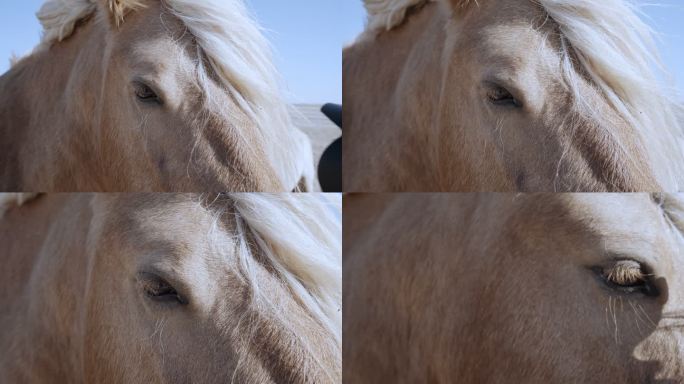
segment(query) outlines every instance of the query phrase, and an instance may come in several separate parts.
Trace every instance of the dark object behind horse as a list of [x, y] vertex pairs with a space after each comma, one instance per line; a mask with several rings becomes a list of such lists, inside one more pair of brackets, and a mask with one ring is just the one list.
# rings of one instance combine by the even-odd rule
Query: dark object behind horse
[[[319, 163], [318, 172], [319, 181], [323, 192], [341, 192], [342, 190], [342, 139], [340, 137], [331, 144], [324, 152]], [[322, 113], [324, 114], [342, 130], [342, 105], [327, 103], [321, 109]]]

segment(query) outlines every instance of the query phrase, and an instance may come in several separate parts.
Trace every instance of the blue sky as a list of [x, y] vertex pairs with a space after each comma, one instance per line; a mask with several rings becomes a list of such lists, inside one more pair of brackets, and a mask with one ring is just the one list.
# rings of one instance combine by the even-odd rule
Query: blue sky
[[[276, 63], [287, 86], [290, 101], [318, 103], [329, 102], [341, 102], [341, 47], [350, 42], [362, 30], [365, 18], [361, 0], [246, 0], [263, 26], [268, 30], [267, 34], [276, 50]], [[40, 27], [34, 15], [44, 1], [40, 0], [0, 0], [0, 73], [7, 70], [11, 53], [24, 54], [38, 42], [40, 35]], [[657, 6], [649, 5], [643, 8], [650, 21], [662, 35], [661, 52], [666, 65], [673, 74], [678, 89], [683, 90], [684, 83], [684, 2], [680, 0], [661, 0]], [[639, 3], [652, 3], [647, 0]]]
[[364, 27], [365, 13], [359, 0], [247, 0], [262, 25], [269, 31], [267, 35], [276, 49], [276, 63], [294, 100], [309, 102], [334, 102], [341, 103], [342, 81], [342, 63], [341, 47], [351, 42]]
[[641, 4], [645, 4], [642, 9], [647, 16], [647, 21], [659, 34], [660, 41], [659, 44], [661, 56], [666, 67], [672, 75], [674, 83], [671, 85], [678, 90], [680, 100], [684, 100], [684, 1], [678, 0], [668, 0], [666, 1], [659, 1], [656, 6], [653, 2], [640, 1]]

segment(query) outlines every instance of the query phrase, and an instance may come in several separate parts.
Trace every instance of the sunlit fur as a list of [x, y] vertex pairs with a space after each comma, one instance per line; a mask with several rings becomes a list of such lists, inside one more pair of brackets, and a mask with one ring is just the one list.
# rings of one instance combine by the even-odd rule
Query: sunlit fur
[[[334, 217], [332, 212], [341, 210], [341, 205], [330, 202], [327, 205], [320, 195], [312, 194], [299, 195], [285, 194], [260, 194], [241, 193], [231, 194], [237, 213], [246, 225], [238, 227], [240, 231], [250, 232], [258, 245], [304, 306], [310, 310], [337, 338], [337, 342], [341, 342], [341, 294], [342, 290], [341, 239], [341, 224], [339, 219]], [[250, 277], [250, 265], [249, 248], [245, 246], [241, 261], [244, 270]], [[268, 301], [267, 297], [260, 298]], [[248, 238], [242, 233], [244, 239]]]
[[354, 383], [546, 383], [628, 384], [684, 383], [684, 194], [567, 193], [529, 194], [463, 193], [348, 194], [344, 206], [344, 306], [343, 343], [344, 379]]
[[[0, 333], [0, 382], [16, 382], [29, 377], [40, 383], [47, 377], [55, 381], [139, 382], [160, 383], [189, 381], [199, 383], [252, 382], [335, 383], [341, 381], [341, 195], [306, 194], [180, 194], [130, 194], [0, 194], [0, 241], [8, 248], [0, 286], [0, 323], [4, 332]], [[177, 281], [191, 300], [187, 308], [149, 303], [137, 293], [136, 276], [153, 265], [166, 273], [166, 279]], [[25, 223], [36, 220], [40, 222], [27, 231]], [[64, 344], [54, 340], [73, 340]], [[71, 363], [80, 360], [78, 369]]]
[[383, 29], [389, 30], [402, 23], [406, 13], [409, 8], [426, 2], [426, 0], [365, 0], [364, 4], [368, 14], [368, 21], [367, 30], [376, 31]]
[[[302, 305], [306, 307], [341, 341], [341, 247], [340, 238], [341, 224], [339, 219], [333, 216], [333, 212], [341, 210], [341, 199], [327, 199], [318, 194], [306, 194], [300, 195], [278, 194], [234, 193], [229, 195], [235, 203], [235, 207], [242, 224], [239, 228], [243, 243], [241, 258], [243, 269], [248, 275], [252, 275], [250, 265], [251, 252], [247, 244], [247, 233], [255, 239], [258, 245], [287, 283], [291, 290], [298, 295]], [[7, 209], [21, 206], [40, 195], [35, 193], [0, 193], [0, 220]], [[254, 288], [259, 288], [253, 278]]]
[[611, 266], [610, 268], [604, 269], [603, 274], [606, 280], [622, 286], [627, 286], [639, 283], [645, 281], [646, 277], [637, 264], [632, 262], [618, 262]]
[[[312, 159], [308, 155], [310, 144], [292, 124], [287, 106], [283, 98], [280, 81], [272, 61], [271, 47], [242, 0], [167, 0], [162, 3], [184, 23], [199, 45], [200, 54], [207, 59], [198, 63], [198, 78], [202, 87], [206, 89], [210, 70], [216, 74], [247, 114], [257, 121], [257, 126], [266, 144], [266, 152], [283, 185], [296, 185], [303, 173], [309, 176], [313, 173]], [[36, 49], [44, 49], [56, 42], [66, 39], [73, 33], [78, 22], [98, 13], [98, 3], [107, 3], [103, 6], [109, 9], [110, 15], [118, 25], [124, 24], [126, 13], [145, 6], [146, 1], [138, 0], [47, 0], [37, 14], [44, 29], [41, 43]]]
[[[659, 59], [652, 29], [639, 18], [639, 11], [630, 1], [624, 0], [595, 1], [591, 0], [529, 0], [540, 5], [547, 13], [549, 22], [556, 23], [561, 33], [563, 65], [563, 74], [574, 93], [575, 107], [589, 115], [600, 114], [582, 96], [576, 86], [578, 71], [572, 67], [579, 64], [619, 114], [634, 127], [642, 139], [657, 179], [663, 188], [669, 191], [684, 190], [684, 130], [678, 118], [682, 109], [673, 90], [661, 84], [670, 77], [665, 71]], [[373, 38], [384, 31], [392, 29], [402, 24], [409, 9], [431, 2], [437, 2], [457, 13], [468, 7], [475, 11], [479, 4], [493, 0], [364, 0], [368, 15], [367, 29], [358, 39]], [[629, 152], [617, 139], [615, 151], [621, 151], [629, 161], [637, 161], [629, 156]], [[605, 132], [609, 136], [613, 136], [613, 132]]]

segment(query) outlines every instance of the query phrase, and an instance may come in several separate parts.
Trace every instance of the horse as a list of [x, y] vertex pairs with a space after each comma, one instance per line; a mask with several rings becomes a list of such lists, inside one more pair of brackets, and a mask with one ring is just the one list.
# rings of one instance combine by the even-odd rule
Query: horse
[[130, 192], [160, 191], [183, 192], [225, 191], [236, 192], [313, 191], [314, 164], [310, 141], [291, 121], [289, 107], [284, 101], [278, 76], [272, 62], [270, 46], [242, 0], [47, 0], [37, 14], [43, 27], [42, 40], [29, 56], [19, 59], [0, 80], [0, 190], [10, 192]]
[[684, 189], [684, 130], [679, 118], [682, 108], [677, 102], [676, 91], [664, 84], [667, 75], [659, 61], [652, 30], [638, 17], [638, 10], [626, 0], [364, 0], [369, 20], [363, 33], [343, 52], [343, 96], [346, 130], [344, 140], [344, 187], [347, 192], [494, 191], [554, 192], [679, 191]]
[[352, 383], [589, 383], [684, 383], [684, 196], [656, 194], [519, 194], [483, 193], [433, 194], [359, 194], [345, 197], [343, 217], [343, 303], [343, 376]]
[[341, 239], [340, 204], [318, 194], [200, 194], [133, 193], [129, 194], [48, 194], [25, 198], [21, 206], [16, 195], [0, 196], [0, 238], [3, 265], [0, 276], [0, 383], [341, 383]]

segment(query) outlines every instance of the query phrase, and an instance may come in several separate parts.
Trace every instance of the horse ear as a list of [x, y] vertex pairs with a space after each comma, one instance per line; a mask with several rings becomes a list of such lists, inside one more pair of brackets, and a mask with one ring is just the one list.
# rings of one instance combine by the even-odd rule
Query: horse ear
[[145, 6], [141, 0], [105, 0], [104, 3], [115, 23], [118, 28], [123, 21], [125, 16], [129, 11], [141, 8]]

